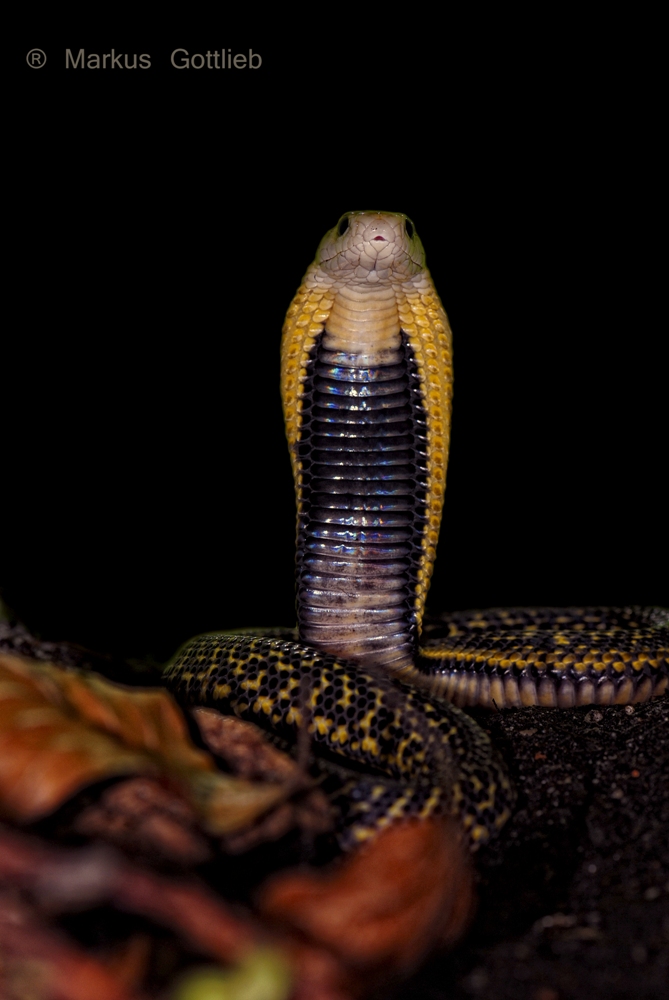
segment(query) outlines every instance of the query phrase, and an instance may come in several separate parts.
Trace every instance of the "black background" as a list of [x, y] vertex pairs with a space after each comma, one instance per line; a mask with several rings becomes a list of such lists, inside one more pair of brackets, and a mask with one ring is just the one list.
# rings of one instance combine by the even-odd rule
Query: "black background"
[[[3, 370], [3, 596], [11, 608], [44, 638], [65, 639], [128, 656], [167, 657], [179, 643], [200, 630], [293, 623], [294, 502], [278, 392], [278, 353], [282, 318], [321, 237], [347, 209], [377, 208], [407, 212], [414, 221], [456, 337], [454, 423], [444, 520], [430, 604], [434, 609], [513, 604], [668, 604], [666, 516], [666, 385], [664, 313], [660, 303], [654, 137], [639, 100], [645, 86], [611, 47], [573, 33], [561, 47], [540, 27], [530, 43], [509, 50], [490, 23], [454, 29], [441, 38], [323, 45], [313, 37], [290, 42], [260, 26], [151, 33], [28, 30], [17, 45], [12, 81], [21, 167], [9, 197], [17, 213]], [[260, 52], [264, 66], [255, 72], [173, 71], [168, 54], [178, 46], [196, 53], [223, 46]], [[106, 52], [151, 53], [150, 71], [64, 71], [64, 49]], [[28, 70], [24, 53], [36, 45], [48, 52], [45, 70]]]

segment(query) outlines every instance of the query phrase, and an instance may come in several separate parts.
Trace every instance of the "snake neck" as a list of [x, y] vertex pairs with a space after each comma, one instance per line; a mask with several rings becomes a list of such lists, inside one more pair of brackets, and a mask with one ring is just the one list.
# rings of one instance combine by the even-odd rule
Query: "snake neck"
[[297, 505], [297, 609], [300, 640], [322, 651], [369, 665], [381, 665], [401, 674], [413, 668], [426, 596], [434, 561], [443, 500], [450, 425], [451, 375], [451, 346], [449, 325], [427, 270], [412, 263], [412, 273], [372, 281], [355, 273], [333, 272], [327, 259], [328, 269], [317, 261], [309, 270], [287, 314], [282, 344], [282, 398], [295, 481]]
[[302, 467], [301, 499], [297, 536], [297, 597], [298, 625], [302, 642], [345, 658], [401, 670], [412, 666], [417, 646], [417, 621], [414, 599], [421, 554], [420, 540], [426, 513], [426, 420], [418, 386], [415, 360], [405, 335], [388, 327], [386, 334], [375, 341], [355, 337], [333, 308], [335, 322], [319, 337], [308, 365], [308, 376], [304, 384], [303, 423], [299, 450]]

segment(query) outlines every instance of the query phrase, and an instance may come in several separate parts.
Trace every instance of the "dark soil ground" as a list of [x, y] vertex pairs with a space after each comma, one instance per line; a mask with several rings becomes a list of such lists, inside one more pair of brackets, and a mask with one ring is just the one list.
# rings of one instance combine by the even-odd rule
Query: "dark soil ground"
[[[488, 732], [504, 758], [519, 791], [515, 813], [498, 840], [478, 854], [479, 906], [473, 925], [461, 945], [448, 954], [433, 957], [411, 980], [395, 989], [396, 1000], [658, 1000], [669, 993], [669, 697], [664, 696], [644, 705], [602, 708], [505, 710], [493, 714], [476, 710], [471, 713]], [[114, 679], [128, 682], [130, 667], [63, 644], [40, 643], [22, 629], [0, 624], [0, 648], [72, 665], [87, 664]]]
[[493, 715], [473, 711], [503, 755], [518, 789], [517, 808], [499, 840], [479, 854], [479, 906], [476, 920], [462, 945], [448, 955], [434, 958], [396, 994], [404, 1000], [636, 1000], [658, 1000], [669, 995], [669, 698], [665, 695], [646, 704], [622, 707], [505, 710]]

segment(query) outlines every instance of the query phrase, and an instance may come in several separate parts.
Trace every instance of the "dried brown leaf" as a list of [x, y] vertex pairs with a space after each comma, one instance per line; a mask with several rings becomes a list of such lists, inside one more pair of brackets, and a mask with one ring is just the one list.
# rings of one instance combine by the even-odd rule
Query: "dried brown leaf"
[[254, 724], [229, 716], [225, 716], [213, 709], [197, 708], [192, 713], [208, 748], [217, 756], [223, 759], [236, 776], [247, 779], [282, 784], [290, 795], [290, 800], [281, 802], [262, 819], [245, 829], [227, 835], [223, 844], [229, 853], [242, 853], [263, 842], [276, 840], [295, 826], [311, 837], [331, 830], [333, 823], [332, 810], [326, 796], [314, 785], [314, 781], [296, 761], [269, 743], [264, 733]]
[[279, 782], [292, 782], [297, 786], [308, 787], [314, 784], [296, 761], [269, 743], [262, 731], [252, 723], [230, 716], [226, 716], [211, 708], [197, 708], [192, 711], [206, 745], [212, 752], [226, 761], [236, 775], [249, 779]]
[[5, 1000], [24, 1000], [28, 997], [49, 1000], [131, 1000], [138, 996], [127, 989], [123, 982], [101, 963], [87, 954], [59, 933], [43, 924], [38, 914], [14, 893], [0, 890], [0, 995]]
[[298, 930], [311, 941], [328, 948], [345, 963], [371, 970], [383, 964], [386, 970], [404, 971], [414, 966], [438, 942], [451, 942], [461, 935], [467, 924], [473, 908], [473, 885], [471, 861], [462, 841], [462, 835], [457, 822], [441, 819], [399, 821], [392, 825], [327, 873], [291, 873], [278, 876], [265, 887], [260, 904], [262, 914]]
[[255, 932], [251, 924], [231, 912], [223, 901], [198, 882], [185, 879], [170, 879], [128, 862], [110, 848], [100, 845], [75, 849], [56, 848], [16, 832], [0, 828], [0, 883], [27, 891], [43, 908], [52, 913], [74, 909], [83, 910], [109, 903], [121, 909], [137, 913], [171, 929], [203, 953], [225, 962], [237, 962], [255, 943]]
[[150, 935], [146, 933], [135, 933], [129, 938], [115, 947], [105, 958], [103, 962], [104, 968], [128, 990], [139, 990], [146, 977], [150, 962], [153, 943]]
[[[117, 783], [106, 789], [98, 801], [84, 809], [74, 820], [73, 828], [76, 832], [89, 837], [102, 839], [133, 851], [161, 856], [184, 865], [200, 864], [212, 857], [209, 842], [197, 829], [197, 814], [189, 803], [152, 777], [133, 777]], [[257, 822], [250, 829], [256, 829]]]
[[[281, 949], [293, 970], [294, 988], [290, 1000], [351, 1000], [352, 993], [348, 987], [350, 977], [337, 958], [328, 951], [288, 935], [274, 937], [252, 920], [229, 908], [226, 903], [199, 882], [162, 876], [130, 863], [108, 847], [99, 846], [71, 849], [51, 846], [35, 838], [0, 827], [0, 884], [11, 899], [26, 894], [36, 902], [42, 914], [93, 908], [108, 904], [140, 915], [174, 932], [193, 950], [229, 966], [245, 962], [255, 950], [267, 946]], [[102, 971], [128, 989], [142, 977], [147, 955], [146, 942], [131, 940], [109, 957]], [[19, 955], [31, 953], [30, 933], [9, 939]], [[45, 994], [45, 1000], [85, 1000], [80, 994]], [[59, 953], [69, 958], [65, 939], [57, 938], [54, 946]], [[108, 994], [102, 990], [88, 994], [98, 1000], [107, 1000]], [[16, 913], [11, 908], [6, 915], [11, 926], [17, 925]], [[2, 910], [0, 904], [0, 970], [2, 956]], [[42, 919], [34, 909], [30, 924], [31, 934], [36, 925], [34, 918]], [[52, 932], [41, 925], [50, 942]], [[85, 957], [77, 953], [75, 966]], [[125, 1000], [126, 994], [121, 991], [117, 1000]], [[0, 972], [0, 996], [4, 997]], [[35, 947], [41, 948], [38, 934]]]
[[19, 822], [32, 821], [51, 812], [81, 787], [106, 777], [128, 773], [163, 775], [183, 792], [197, 810], [205, 829], [212, 834], [225, 834], [248, 826], [287, 796], [282, 785], [247, 782], [218, 772], [210, 756], [192, 745], [182, 713], [165, 689], [136, 689], [114, 684], [100, 677], [0, 653], [0, 814]]

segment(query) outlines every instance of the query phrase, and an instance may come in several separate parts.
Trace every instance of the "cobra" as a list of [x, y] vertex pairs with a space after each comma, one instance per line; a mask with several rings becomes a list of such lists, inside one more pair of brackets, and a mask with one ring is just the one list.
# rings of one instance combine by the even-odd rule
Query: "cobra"
[[434, 564], [445, 490], [452, 396], [452, 342], [448, 320], [427, 270], [423, 248], [410, 219], [401, 213], [349, 212], [325, 236], [286, 315], [281, 350], [281, 391], [297, 501], [297, 630], [265, 630], [260, 634], [213, 632], [187, 642], [166, 668], [166, 680], [183, 701], [217, 707], [255, 721], [289, 744], [306, 727], [339, 811], [339, 837], [343, 848], [361, 842], [397, 818], [448, 811], [459, 816], [473, 848], [500, 829], [510, 814], [514, 791], [486, 735], [458, 706], [508, 707], [627, 703], [663, 693], [669, 677], [668, 612], [658, 608], [500, 609], [444, 615], [424, 625], [425, 601]]

